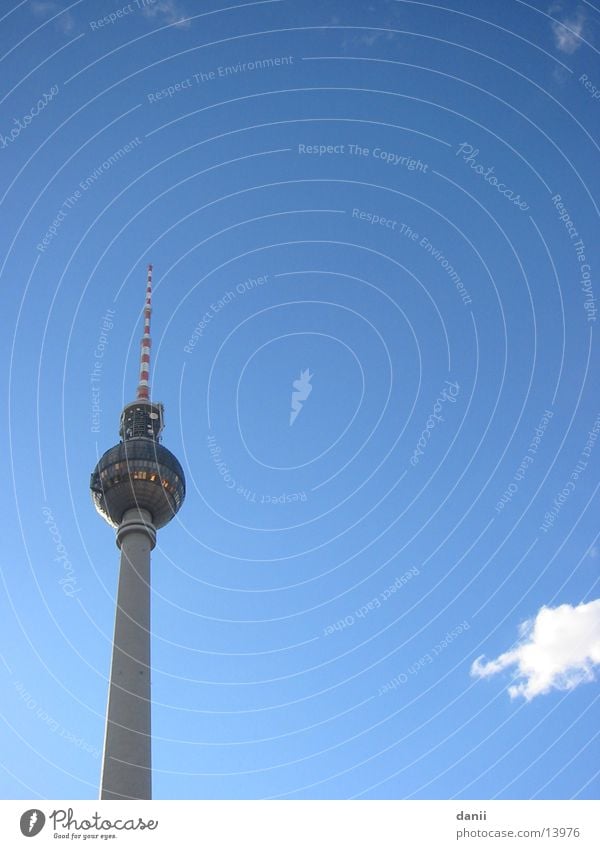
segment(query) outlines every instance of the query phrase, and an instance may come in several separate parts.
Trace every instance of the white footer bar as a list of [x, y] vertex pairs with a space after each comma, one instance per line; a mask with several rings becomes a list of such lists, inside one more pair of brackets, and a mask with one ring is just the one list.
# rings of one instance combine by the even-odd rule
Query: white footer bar
[[397, 847], [401, 849], [442, 849], [453, 846], [476, 847], [551, 847], [555, 849], [598, 849], [600, 845], [600, 804], [594, 801], [267, 801], [147, 801], [140, 802], [44, 801], [0, 801], [0, 845], [9, 849], [19, 846], [39, 847], [71, 844], [164, 847], [168, 849], [239, 849], [244, 846], [265, 849], [362, 849], [374, 847]]

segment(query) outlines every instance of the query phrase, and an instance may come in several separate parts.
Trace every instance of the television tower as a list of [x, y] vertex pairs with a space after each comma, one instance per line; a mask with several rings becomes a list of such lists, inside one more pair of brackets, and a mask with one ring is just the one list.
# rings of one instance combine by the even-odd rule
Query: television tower
[[163, 404], [150, 401], [149, 373], [151, 341], [150, 330], [152, 283], [152, 265], [148, 265], [144, 314], [144, 332], [141, 342], [140, 372], [136, 400], [124, 406], [120, 420], [120, 442], [103, 454], [92, 473], [90, 486], [93, 501], [98, 512], [116, 531], [116, 543], [121, 553], [113, 647], [103, 757], [100, 799], [152, 799], [151, 756], [150, 575], [150, 553], [156, 542], [156, 531], [170, 521], [182, 505], [185, 495], [185, 480], [181, 465], [172, 453], [159, 442], [164, 423]]

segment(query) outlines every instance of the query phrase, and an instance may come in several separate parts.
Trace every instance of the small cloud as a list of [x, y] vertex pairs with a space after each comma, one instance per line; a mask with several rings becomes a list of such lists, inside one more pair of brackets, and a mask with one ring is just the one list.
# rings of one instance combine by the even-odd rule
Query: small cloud
[[556, 83], [558, 83], [561, 87], [566, 85], [571, 82], [571, 77], [572, 75], [568, 69], [561, 64], [554, 66], [552, 73], [552, 76]]
[[143, 7], [143, 15], [147, 18], [158, 18], [163, 20], [166, 24], [175, 26], [181, 28], [189, 28], [191, 23], [186, 17], [186, 13], [181, 9], [177, 0], [146, 0], [147, 5]]
[[[354, 47], [365, 47], [370, 48], [383, 42], [390, 44], [399, 40], [400, 36], [396, 29], [400, 22], [404, 20], [402, 8], [393, 0], [381, 0], [382, 6], [368, 5], [362, 12], [371, 13], [372, 28], [368, 23], [364, 23], [365, 32], [360, 34], [349, 31], [342, 44], [343, 49]], [[353, 29], [358, 29], [357, 25], [353, 25]]]
[[519, 628], [520, 640], [516, 647], [487, 662], [482, 655], [473, 662], [470, 673], [477, 678], [490, 677], [510, 668], [514, 668], [516, 683], [507, 688], [511, 699], [521, 695], [528, 701], [553, 689], [568, 691], [583, 683], [595, 680], [596, 667], [600, 664], [600, 599], [574, 606], [564, 604], [556, 608], [542, 607], [534, 618], [521, 624]]
[[342, 48], [345, 49], [358, 46], [371, 48], [382, 41], [394, 42], [399, 34], [391, 30], [386, 29], [387, 26], [391, 26], [391, 22], [384, 22], [380, 29], [368, 31], [363, 34], [346, 36], [342, 43]]
[[373, 46], [381, 36], [381, 33], [375, 32], [371, 32], [373, 33], [366, 34], [360, 37], [360, 43], [364, 44], [365, 46], [369, 47]]
[[[561, 20], [556, 20], [552, 21], [551, 25], [554, 37], [556, 49], [567, 54], [572, 54], [581, 47], [584, 30], [587, 25], [587, 19], [583, 9], [579, 7], [574, 15], [570, 17], [563, 17], [561, 14]], [[561, 4], [554, 4], [548, 10], [550, 14], [563, 12]]]
[[72, 14], [68, 11], [61, 12], [61, 7], [57, 3], [43, 0], [35, 0], [30, 5], [31, 10], [34, 15], [39, 18], [50, 18], [54, 15], [54, 26], [61, 32], [68, 34], [72, 32], [76, 27], [76, 23]]

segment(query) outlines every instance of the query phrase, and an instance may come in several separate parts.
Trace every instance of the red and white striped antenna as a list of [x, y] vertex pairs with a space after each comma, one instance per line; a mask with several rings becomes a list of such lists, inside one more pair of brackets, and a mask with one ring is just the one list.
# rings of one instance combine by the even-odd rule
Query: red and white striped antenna
[[153, 267], [150, 263], [147, 268], [147, 282], [145, 303], [144, 310], [144, 331], [141, 343], [140, 368], [138, 388], [137, 387], [137, 400], [149, 400], [150, 390], [149, 379], [151, 339], [150, 333], [152, 286], [152, 273]]

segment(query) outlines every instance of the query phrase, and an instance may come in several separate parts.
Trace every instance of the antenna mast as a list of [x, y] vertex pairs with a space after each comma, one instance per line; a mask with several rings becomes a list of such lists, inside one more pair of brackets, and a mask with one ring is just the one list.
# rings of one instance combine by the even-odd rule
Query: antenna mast
[[147, 280], [144, 310], [144, 327], [143, 334], [140, 344], [140, 361], [139, 378], [135, 400], [125, 405], [121, 415], [121, 420], [119, 433], [123, 440], [140, 437], [160, 440], [160, 435], [164, 425], [164, 412], [162, 403], [150, 401], [150, 358], [151, 346], [152, 280], [153, 267], [150, 263], [147, 267]]
[[141, 342], [140, 369], [136, 399], [140, 400], [149, 400], [150, 388], [149, 381], [151, 338], [150, 332], [152, 287], [152, 273], [153, 267], [150, 263], [147, 268], [147, 282], [145, 303], [144, 310], [144, 333]]

